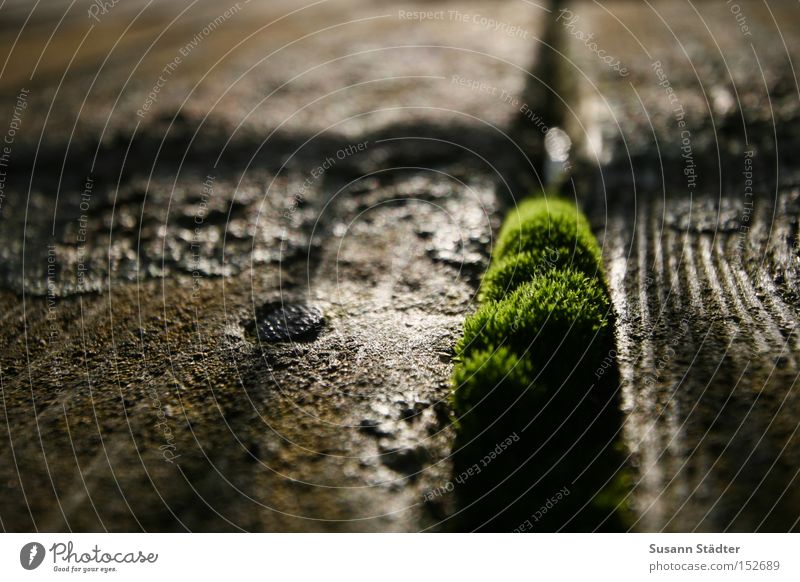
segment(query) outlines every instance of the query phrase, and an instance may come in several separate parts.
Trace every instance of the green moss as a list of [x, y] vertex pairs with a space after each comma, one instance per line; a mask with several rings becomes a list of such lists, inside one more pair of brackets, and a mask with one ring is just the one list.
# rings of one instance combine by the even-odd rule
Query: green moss
[[[553, 197], [525, 200], [508, 217], [501, 230], [493, 262], [481, 285], [481, 308], [465, 321], [463, 338], [457, 343], [452, 404], [458, 418], [454, 464], [457, 474], [472, 475], [458, 490], [462, 517], [467, 527], [504, 531], [514, 529], [540, 509], [542, 502], [567, 486], [571, 494], [559, 498], [558, 507], [539, 516], [537, 531], [606, 529], [614, 531], [626, 528], [627, 513], [620, 503], [628, 489], [617, 443], [620, 421], [614, 388], [615, 371], [604, 370], [601, 383], [595, 373], [613, 350], [610, 303], [603, 275], [600, 250], [585, 218], [571, 202]], [[486, 453], [498, 450], [498, 443], [508, 443], [511, 433], [517, 437], [497, 458]], [[491, 465], [480, 465], [491, 456]]]
[[609, 302], [603, 286], [595, 279], [569, 269], [561, 271], [551, 269], [536, 276], [499, 301], [487, 303], [465, 321], [464, 334], [456, 347], [456, 355], [463, 356], [474, 351], [489, 351], [504, 346], [519, 356], [527, 355], [546, 377], [555, 381], [562, 380], [574, 369], [573, 377], [584, 379], [593, 376], [596, 365], [612, 347], [612, 336], [609, 323]]
[[[536, 380], [537, 368], [528, 356], [520, 357], [506, 347], [492, 351], [472, 352], [458, 364], [454, 376], [453, 406], [459, 420], [454, 459], [455, 475], [471, 475], [460, 482], [457, 489], [462, 521], [467, 527], [498, 531], [511, 531], [536, 514], [536, 531], [553, 531], [563, 528], [570, 531], [625, 530], [624, 512], [615, 507], [626, 495], [622, 473], [615, 471], [620, 464], [619, 452], [608, 444], [618, 428], [612, 408], [602, 412], [589, 386], [581, 386], [582, 394], [576, 394], [576, 383], [568, 382], [565, 391]], [[546, 500], [566, 486], [571, 493], [544, 515], [537, 514]], [[510, 438], [514, 442], [495, 457], [491, 453]]]
[[525, 200], [514, 210], [510, 212], [500, 232], [494, 254], [494, 262], [499, 264], [503, 260], [521, 253], [528, 253], [539, 263], [554, 263], [557, 268], [568, 266], [587, 275], [603, 278], [601, 253], [587, 220], [574, 204], [564, 199], [551, 196], [543, 196]]
[[[469, 447], [477, 443], [476, 449], [487, 446], [487, 441], [499, 441], [507, 436], [510, 429], [537, 435], [545, 439], [563, 426], [568, 430], [573, 426], [582, 430], [588, 425], [593, 414], [587, 406], [579, 406], [580, 401], [585, 401], [592, 385], [583, 385], [578, 382], [569, 382], [564, 390], [553, 390], [541, 376], [530, 355], [519, 356], [504, 346], [495, 350], [473, 352], [455, 367], [454, 380], [453, 408], [457, 416], [459, 432], [474, 441], [463, 445]], [[575, 390], [580, 384], [581, 394], [575, 394]]]
[[495, 405], [499, 399], [506, 401], [510, 398], [515, 399], [527, 391], [535, 374], [535, 370], [528, 359], [521, 359], [505, 346], [491, 351], [473, 351], [456, 366], [454, 373], [454, 408], [457, 414], [461, 415], [470, 411], [475, 405], [491, 396]]
[[519, 285], [532, 279], [537, 275], [556, 266], [551, 261], [551, 254], [542, 258], [541, 253], [533, 253], [527, 252], [511, 256], [491, 266], [484, 275], [479, 294], [479, 301], [483, 303], [500, 300], [507, 294], [515, 290]]
[[502, 418], [517, 404], [521, 404], [524, 409], [535, 409], [545, 402], [545, 391], [533, 384], [536, 372], [530, 358], [520, 358], [505, 346], [494, 350], [483, 350], [473, 351], [456, 366], [453, 378], [454, 384], [453, 407], [458, 417], [460, 431], [469, 434], [477, 434], [487, 428], [485, 419], [492, 418], [505, 425], [508, 420]]
[[[520, 285], [533, 279], [539, 275], [553, 269], [560, 270], [572, 269], [571, 261], [563, 254], [559, 255], [541, 256], [545, 253], [538, 253], [524, 252], [499, 261], [488, 269], [482, 281], [478, 300], [483, 304], [492, 301], [497, 301], [517, 289]], [[596, 267], [585, 270], [577, 270], [593, 278], [597, 271]], [[549, 256], [566, 257], [564, 261]]]

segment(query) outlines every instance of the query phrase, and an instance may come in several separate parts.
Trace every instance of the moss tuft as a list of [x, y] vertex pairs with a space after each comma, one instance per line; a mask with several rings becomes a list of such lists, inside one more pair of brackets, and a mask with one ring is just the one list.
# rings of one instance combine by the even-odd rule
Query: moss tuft
[[494, 261], [499, 264], [503, 259], [523, 253], [530, 253], [536, 261], [556, 263], [555, 267], [571, 266], [574, 270], [603, 279], [602, 260], [601, 253], [587, 220], [575, 205], [568, 200], [551, 196], [526, 199], [510, 212], [500, 232], [494, 255]]
[[461, 420], [460, 429], [473, 435], [486, 428], [483, 418], [492, 418], [504, 423], [502, 416], [511, 409], [514, 404], [522, 401], [526, 406], [535, 406], [542, 403], [542, 391], [533, 386], [533, 380], [537, 375], [530, 358], [520, 358], [505, 346], [494, 350], [484, 350], [472, 351], [456, 367], [453, 378], [454, 385], [453, 408]]
[[481, 308], [465, 321], [463, 336], [456, 346], [457, 364], [454, 371], [452, 404], [458, 418], [454, 466], [459, 475], [470, 475], [458, 492], [466, 526], [500, 531], [516, 529], [558, 491], [558, 507], [536, 518], [538, 531], [610, 529], [624, 529], [627, 514], [621, 503], [626, 491], [625, 472], [620, 470], [620, 452], [616, 444], [620, 420], [613, 384], [615, 373], [594, 374], [613, 351], [610, 302], [603, 277], [600, 250], [583, 215], [567, 200], [541, 197], [525, 201], [509, 215], [501, 231], [494, 260], [481, 285]]
[[457, 355], [462, 356], [474, 350], [490, 350], [504, 346], [520, 356], [527, 354], [541, 370], [553, 358], [557, 356], [560, 375], [584, 362], [590, 362], [590, 367], [610, 349], [609, 302], [603, 286], [596, 280], [569, 269], [561, 271], [551, 269], [522, 284], [514, 291], [501, 300], [485, 304], [465, 322], [464, 334], [456, 347]]

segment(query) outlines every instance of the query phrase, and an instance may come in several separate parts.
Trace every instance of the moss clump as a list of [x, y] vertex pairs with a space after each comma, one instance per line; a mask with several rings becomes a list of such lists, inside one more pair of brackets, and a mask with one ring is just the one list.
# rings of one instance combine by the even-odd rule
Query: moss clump
[[457, 355], [464, 356], [473, 350], [492, 350], [499, 347], [507, 347], [519, 356], [525, 356], [549, 378], [555, 381], [565, 378], [572, 371], [582, 378], [593, 375], [595, 366], [611, 348], [611, 333], [608, 320], [609, 300], [602, 285], [597, 281], [571, 269], [559, 270], [550, 269], [522, 284], [502, 300], [485, 304], [465, 322], [464, 334], [456, 347]]
[[[524, 252], [501, 260], [490, 266], [483, 278], [479, 294], [479, 300], [483, 303], [500, 300], [523, 284], [549, 271], [574, 269], [569, 258], [557, 252], [551, 253], [538, 253]], [[593, 268], [588, 271], [577, 271], [594, 278], [597, 270]]]
[[[536, 514], [537, 531], [568, 530], [624, 529], [626, 512], [618, 506], [626, 491], [616, 437], [621, 423], [613, 389], [616, 371], [602, 374], [602, 384], [594, 374], [613, 349], [610, 303], [603, 277], [600, 250], [583, 215], [567, 200], [543, 197], [524, 201], [504, 222], [492, 265], [483, 280], [480, 297], [483, 304], [465, 323], [464, 334], [456, 347], [457, 363], [453, 376], [454, 388], [452, 403], [459, 420], [454, 461], [457, 474], [470, 476], [457, 491], [462, 508], [460, 514], [466, 527], [502, 531], [513, 530]], [[536, 510], [554, 494], [568, 487], [570, 491], [545, 516]]]
[[477, 453], [487, 439], [498, 441], [506, 437], [511, 429], [537, 435], [544, 440], [562, 427], [584, 430], [593, 417], [588, 407], [578, 405], [588, 393], [588, 388], [583, 394], [575, 395], [566, 390], [553, 390], [543, 380], [531, 358], [518, 356], [508, 348], [502, 347], [495, 350], [473, 352], [457, 366], [454, 375], [455, 390], [453, 396], [453, 408], [459, 418], [459, 432], [473, 441], [461, 443], [465, 448], [474, 448]]
[[455, 386], [453, 397], [453, 407], [460, 420], [459, 429], [466, 434], [475, 435], [488, 428], [484, 419], [493, 419], [502, 425], [506, 424], [510, 418], [503, 418], [516, 408], [535, 409], [546, 402], [546, 392], [533, 384], [533, 380], [536, 376], [536, 370], [530, 358], [520, 358], [512, 351], [505, 347], [495, 349], [472, 351], [456, 366], [453, 379]]
[[523, 283], [531, 280], [538, 275], [556, 266], [549, 254], [545, 257], [537, 256], [542, 253], [535, 254], [528, 252], [511, 256], [492, 265], [483, 277], [479, 294], [479, 301], [483, 303], [500, 300], [507, 294], [513, 291]]
[[574, 204], [564, 199], [550, 196], [526, 199], [514, 210], [510, 212], [500, 232], [494, 254], [494, 261], [499, 264], [503, 259], [523, 253], [530, 253], [539, 264], [551, 263], [554, 268], [569, 266], [578, 271], [602, 279], [603, 275], [601, 253], [587, 220]]

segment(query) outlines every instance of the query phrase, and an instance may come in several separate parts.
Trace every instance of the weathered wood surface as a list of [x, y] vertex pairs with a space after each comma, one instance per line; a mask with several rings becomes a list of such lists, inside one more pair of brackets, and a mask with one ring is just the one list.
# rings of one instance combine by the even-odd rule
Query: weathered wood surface
[[[639, 470], [639, 482], [633, 495], [640, 517], [635, 527], [646, 530], [777, 531], [797, 529], [800, 512], [797, 379], [798, 375], [798, 223], [800, 204], [796, 155], [800, 110], [800, 92], [794, 67], [800, 55], [800, 10], [790, 2], [661, 2], [568, 3], [560, 21], [567, 59], [562, 64], [575, 98], [564, 120], [587, 165], [578, 182], [579, 196], [590, 209], [603, 244], [614, 302], [618, 315], [618, 354], [627, 422], [624, 436]], [[593, 48], [618, 58], [625, 72], [599, 59]], [[594, 34], [592, 48], [579, 33]]]

